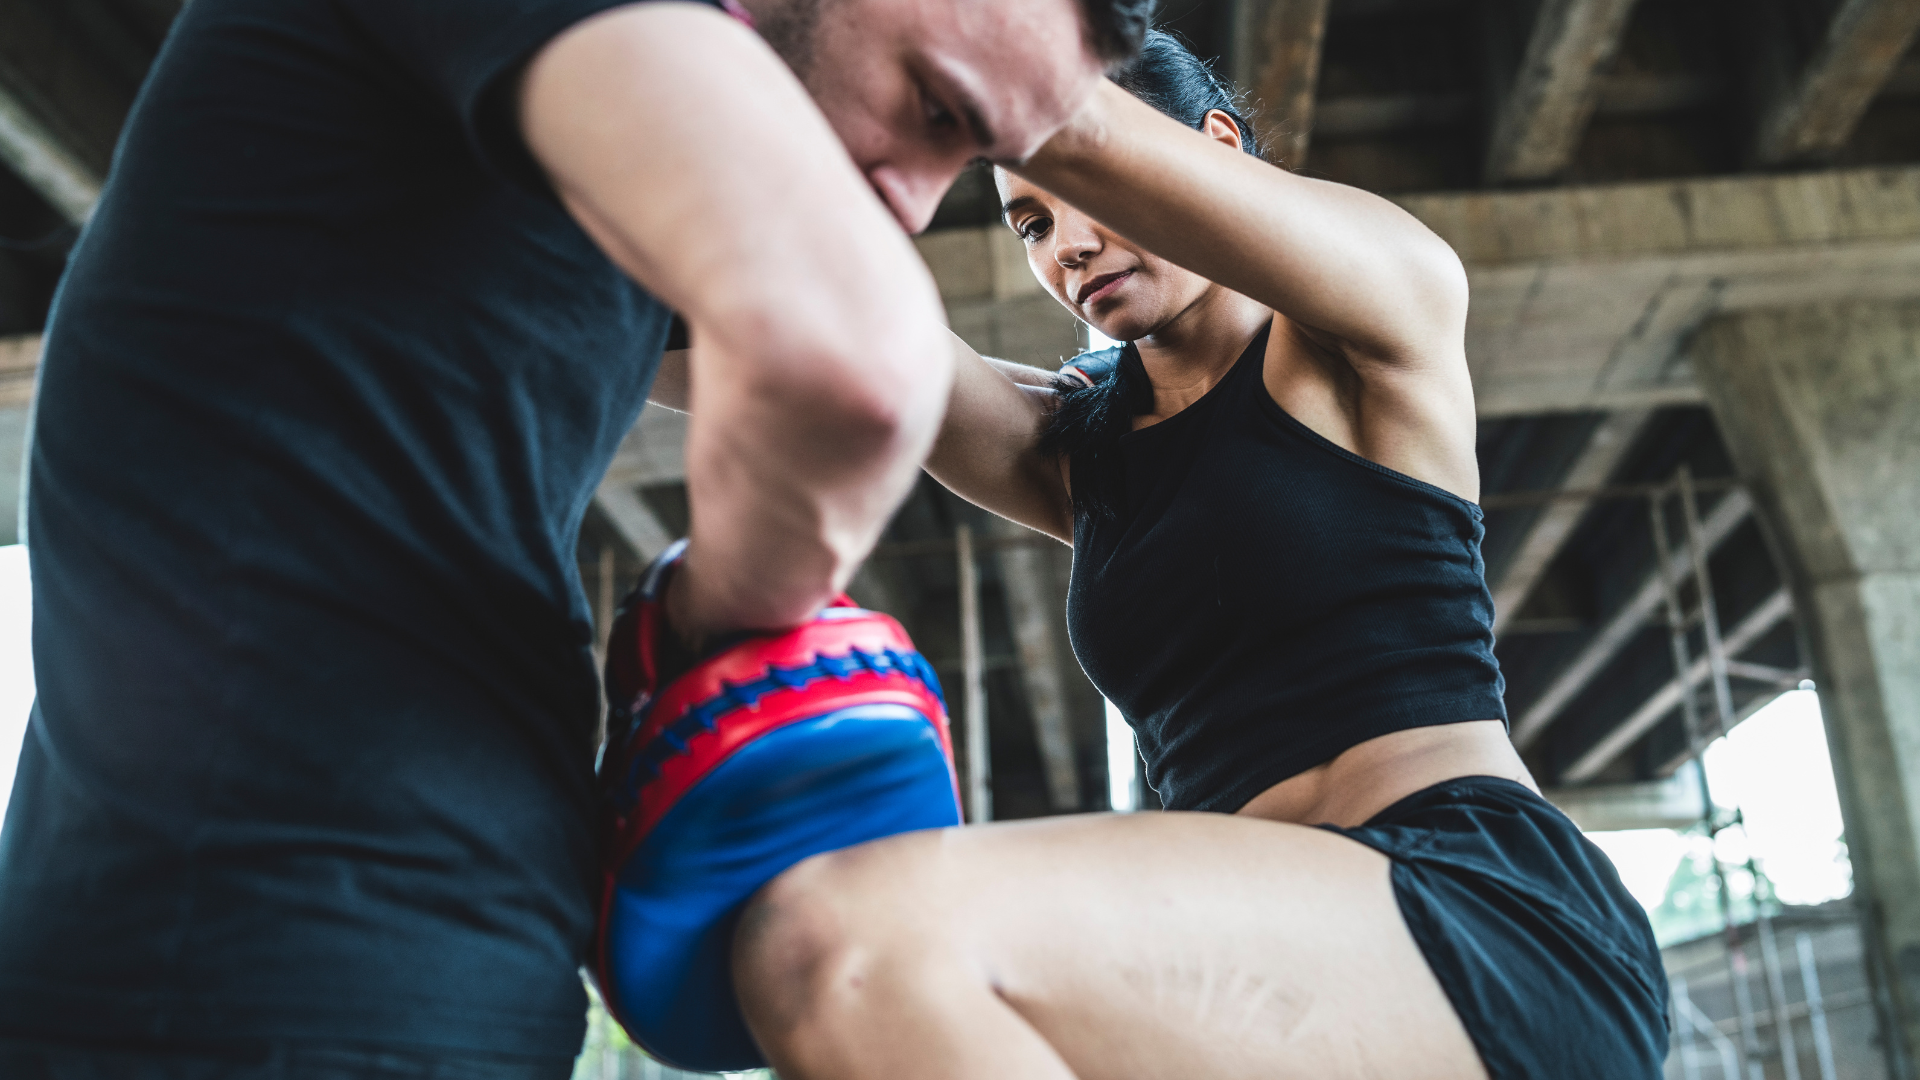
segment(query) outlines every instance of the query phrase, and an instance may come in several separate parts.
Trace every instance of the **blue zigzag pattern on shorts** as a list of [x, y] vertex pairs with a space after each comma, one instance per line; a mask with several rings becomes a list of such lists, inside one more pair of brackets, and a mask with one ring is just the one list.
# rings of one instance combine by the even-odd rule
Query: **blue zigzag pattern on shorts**
[[[634, 756], [613, 798], [622, 812], [632, 806], [642, 785], [658, 777], [661, 763], [688, 750], [689, 740], [702, 733], [716, 731], [719, 719], [732, 711], [753, 706], [768, 693], [801, 688], [820, 679], [845, 680], [857, 674], [901, 674], [918, 681], [944, 703], [944, 696], [934, 668], [919, 652], [887, 649], [868, 651], [856, 648], [841, 656], [816, 654], [811, 664], [789, 667], [769, 666], [761, 679], [735, 684], [723, 680], [721, 692], [695, 705], [657, 735]], [[629, 733], [644, 724], [652, 702], [636, 715], [623, 708], [615, 709], [616, 717], [631, 719], [624, 729]]]

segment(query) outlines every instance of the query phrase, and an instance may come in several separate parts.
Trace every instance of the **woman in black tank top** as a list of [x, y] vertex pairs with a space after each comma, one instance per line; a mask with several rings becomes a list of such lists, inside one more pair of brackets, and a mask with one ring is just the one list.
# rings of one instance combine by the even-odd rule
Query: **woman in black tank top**
[[1603, 856], [1539, 794], [1508, 740], [1482, 565], [1473, 401], [1464, 354], [1465, 276], [1451, 249], [1386, 200], [1266, 166], [1230, 93], [1171, 37], [1153, 34], [1144, 53], [1031, 160], [998, 176], [1007, 225], [1024, 240], [1036, 277], [1073, 314], [1128, 345], [1076, 360], [1063, 378], [961, 353], [949, 413], [928, 470], [961, 496], [1074, 546], [1068, 617], [1076, 651], [1092, 679], [1137, 728], [1150, 779], [1172, 813], [1056, 819], [899, 837], [802, 863], [763, 892], [745, 916], [735, 949], [738, 986], [754, 1033], [783, 1078], [1314, 1078], [1629, 1080], [1659, 1076], [1666, 1048], [1666, 982], [1646, 918]]

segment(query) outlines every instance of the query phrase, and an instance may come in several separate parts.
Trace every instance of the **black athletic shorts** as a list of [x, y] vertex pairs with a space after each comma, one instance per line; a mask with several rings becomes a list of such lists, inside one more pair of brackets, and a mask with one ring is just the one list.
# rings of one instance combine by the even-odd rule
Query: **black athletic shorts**
[[1380, 851], [1392, 861], [1391, 880], [1404, 920], [1478, 1050], [1492, 1080], [1656, 1080], [1669, 1047], [1667, 978], [1644, 910], [1622, 884], [1611, 862], [1566, 816], [1521, 784], [1493, 777], [1467, 777], [1439, 784], [1403, 799], [1358, 828], [1323, 826]]
[[531, 1058], [417, 1049], [400, 1050], [343, 1045], [292, 1043], [238, 1045], [225, 1047], [80, 1045], [38, 1040], [16, 1040], [0, 1036], [0, 1078], [7, 1080], [567, 1080], [575, 1063], [569, 1058]]

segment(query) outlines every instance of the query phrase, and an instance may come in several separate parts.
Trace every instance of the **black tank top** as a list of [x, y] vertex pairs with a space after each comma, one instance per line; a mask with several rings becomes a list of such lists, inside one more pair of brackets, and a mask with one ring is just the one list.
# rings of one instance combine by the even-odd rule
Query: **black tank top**
[[[1342, 449], [1288, 415], [1270, 396], [1261, 377], [1268, 332], [1263, 330], [1221, 381], [1195, 404], [1164, 421], [1072, 456], [1077, 520], [1067, 619], [1075, 652], [1093, 682], [1136, 729], [1150, 782], [1168, 809], [1235, 811], [1263, 790], [1367, 740], [1402, 729], [1506, 717], [1503, 680], [1493, 655], [1492, 607], [1479, 548], [1484, 533], [1479, 506]], [[1137, 351], [1129, 344], [1118, 358], [1129, 379], [1147, 384]]]

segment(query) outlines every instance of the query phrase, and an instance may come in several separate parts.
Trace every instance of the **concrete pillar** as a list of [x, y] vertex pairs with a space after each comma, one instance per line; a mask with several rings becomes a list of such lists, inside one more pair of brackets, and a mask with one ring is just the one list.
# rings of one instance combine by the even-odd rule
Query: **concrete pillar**
[[1695, 344], [1697, 372], [1724, 437], [1787, 566], [1828, 729], [1861, 911], [1896, 1078], [1911, 1080], [1920, 1039], [1920, 300], [1834, 303], [1724, 315], [1706, 326]]

